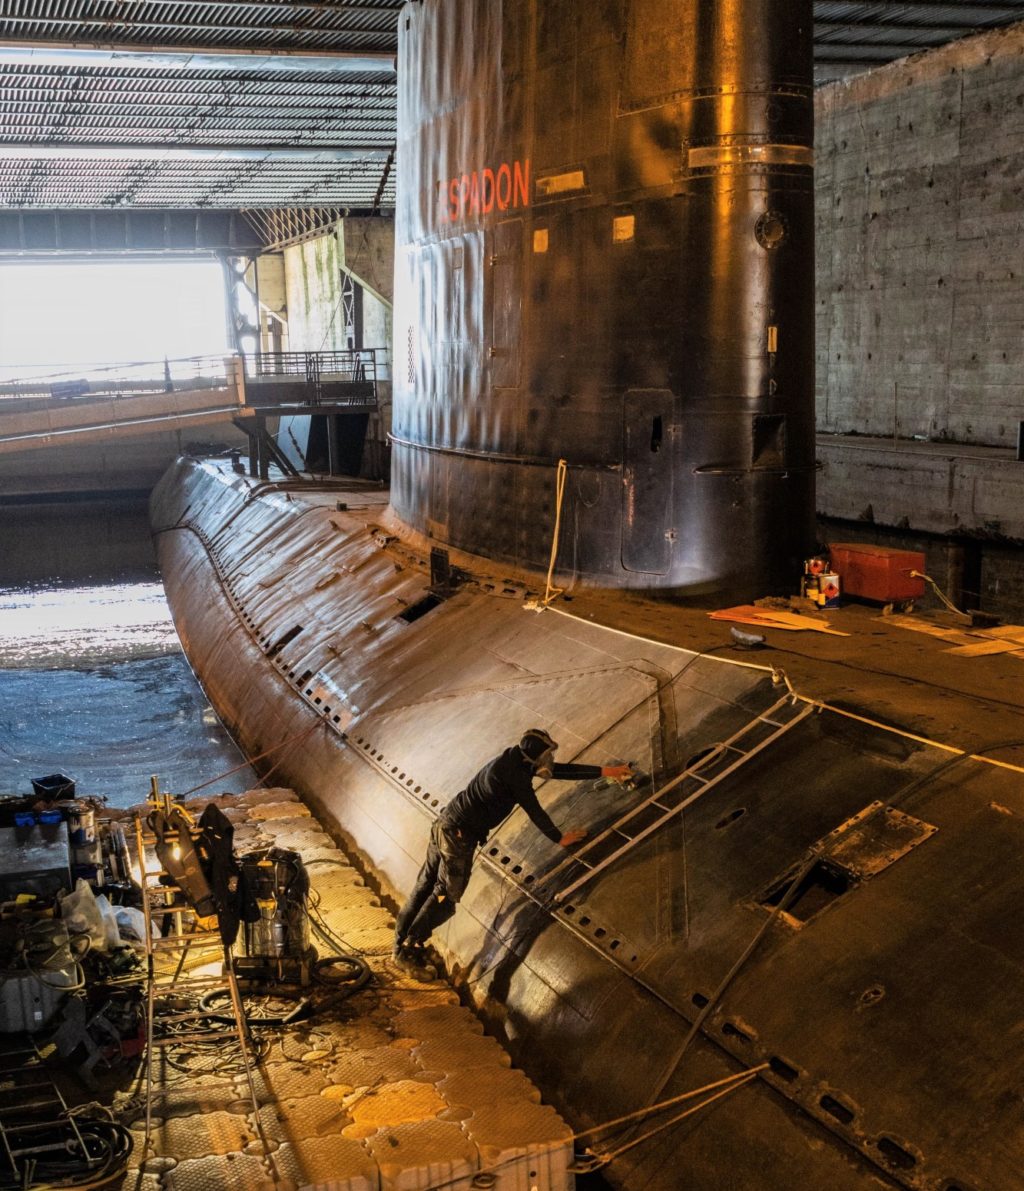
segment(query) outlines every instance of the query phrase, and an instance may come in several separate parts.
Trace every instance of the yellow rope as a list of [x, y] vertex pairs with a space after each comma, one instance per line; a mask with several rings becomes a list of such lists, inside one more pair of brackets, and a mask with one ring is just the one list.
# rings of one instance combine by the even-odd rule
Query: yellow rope
[[547, 608], [565, 589], [553, 587], [553, 578], [557, 560], [560, 533], [562, 508], [567, 476], [567, 463], [565, 459], [559, 459], [556, 472], [556, 494], [555, 523], [552, 538], [549, 566], [546, 579], [545, 597], [538, 603], [530, 605], [539, 612]]
[[770, 1064], [766, 1062], [752, 1068], [733, 1074], [722, 1079], [635, 1111], [615, 1119], [609, 1120], [587, 1129], [575, 1132], [574, 1138], [578, 1139], [619, 1126], [634, 1120], [646, 1117], [682, 1102], [735, 1083], [739, 1081], [745, 1081], [765, 1070], [769, 1069]]
[[[998, 760], [981, 754], [969, 753], [965, 749], [951, 745], [880, 722], [797, 692], [784, 672], [777, 667], [745, 662], [707, 653], [700, 656], [713, 663], [731, 665], [758, 671], [771, 676], [776, 685], [784, 683], [794, 698], [831, 713], [866, 725], [884, 732], [984, 764], [1018, 773], [1024, 774], [1024, 766]], [[601, 629], [676, 652], [696, 655], [697, 651], [610, 626], [600, 625]], [[596, 623], [559, 608], [551, 608], [553, 612], [592, 626]]]

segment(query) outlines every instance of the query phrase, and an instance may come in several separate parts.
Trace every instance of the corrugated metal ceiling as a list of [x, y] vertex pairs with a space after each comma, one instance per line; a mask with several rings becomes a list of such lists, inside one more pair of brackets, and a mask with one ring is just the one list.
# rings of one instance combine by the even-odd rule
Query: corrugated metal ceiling
[[1024, 19], [1024, 0], [1006, 0], [1002, 3], [989, 3], [966, 0], [938, 3], [921, 0], [854, 2], [839, 0], [814, 0], [816, 77], [820, 82], [848, 76], [925, 49], [939, 46], [976, 32], [1009, 24]]
[[[0, 7], [0, 207], [319, 207], [366, 209], [394, 204], [387, 159], [395, 138], [396, 91], [393, 70], [399, 0], [9, 0]], [[1024, 20], [1024, 0], [994, 4], [816, 0], [816, 73], [819, 81], [839, 78], [982, 29]]]

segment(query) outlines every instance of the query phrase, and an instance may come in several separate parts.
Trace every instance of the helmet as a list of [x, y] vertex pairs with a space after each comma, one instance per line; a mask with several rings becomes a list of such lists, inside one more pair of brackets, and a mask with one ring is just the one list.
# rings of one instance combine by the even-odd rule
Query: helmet
[[522, 737], [519, 744], [520, 749], [526, 758], [535, 764], [547, 753], [553, 754], [558, 747], [557, 743], [548, 732], [539, 728], [531, 728]]

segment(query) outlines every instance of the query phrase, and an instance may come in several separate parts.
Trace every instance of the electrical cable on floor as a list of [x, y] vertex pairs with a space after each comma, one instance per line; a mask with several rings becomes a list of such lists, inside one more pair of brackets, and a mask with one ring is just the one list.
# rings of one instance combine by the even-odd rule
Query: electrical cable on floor
[[935, 580], [930, 576], [922, 572], [912, 569], [909, 573], [911, 578], [920, 578], [930, 585], [934, 593], [943, 605], [950, 611], [962, 618], [966, 617], [968, 614], [958, 608], [945, 594], [940, 588]]
[[[130, 1129], [111, 1120], [76, 1116], [73, 1127], [84, 1144], [85, 1152], [76, 1159], [77, 1139], [71, 1132], [66, 1142], [65, 1155], [61, 1158], [39, 1158], [34, 1161], [32, 1169], [18, 1172], [17, 1182], [0, 1174], [0, 1187], [7, 1191], [54, 1191], [73, 1188], [83, 1191], [105, 1185], [122, 1173], [133, 1150], [134, 1140]], [[4, 1126], [8, 1134], [17, 1134], [17, 1124]], [[83, 1171], [83, 1163], [89, 1163], [89, 1169]]]

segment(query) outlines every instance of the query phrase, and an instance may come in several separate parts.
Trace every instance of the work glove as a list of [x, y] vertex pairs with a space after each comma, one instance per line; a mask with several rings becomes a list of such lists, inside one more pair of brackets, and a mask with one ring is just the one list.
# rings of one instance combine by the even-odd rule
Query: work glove
[[587, 832], [583, 830], [573, 830], [564, 833], [559, 841], [560, 846], [564, 848], [569, 848], [579, 843], [586, 838]]
[[634, 776], [634, 772], [630, 764], [624, 764], [623, 765], [607, 766], [602, 768], [601, 775], [603, 777], [609, 778], [617, 782], [624, 783], [631, 780]]

